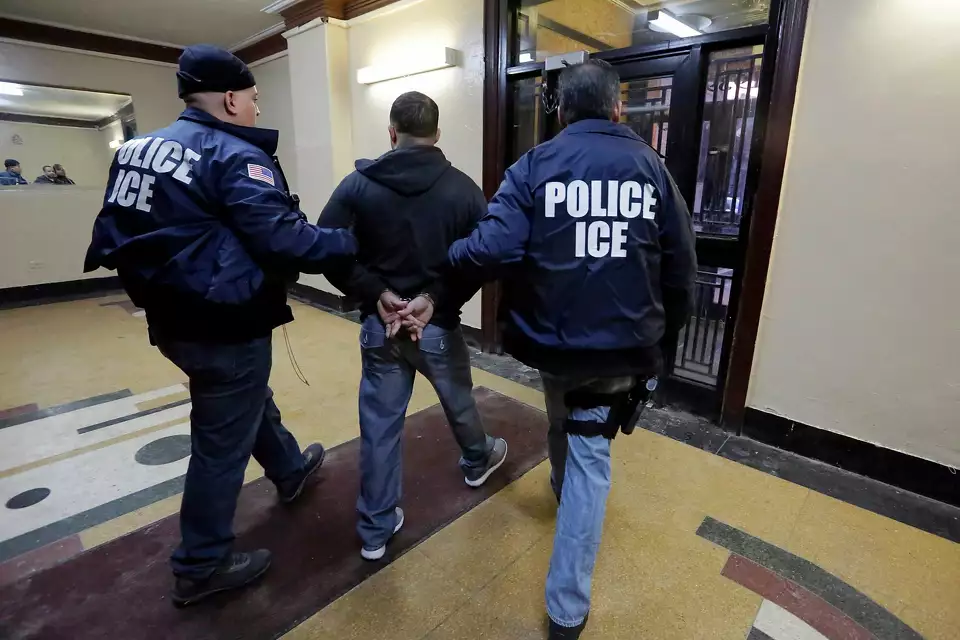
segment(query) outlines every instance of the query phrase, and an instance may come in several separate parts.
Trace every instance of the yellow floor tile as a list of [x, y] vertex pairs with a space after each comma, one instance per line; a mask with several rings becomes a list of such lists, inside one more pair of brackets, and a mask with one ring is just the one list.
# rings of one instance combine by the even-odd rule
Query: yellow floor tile
[[135, 393], [168, 386], [185, 381], [185, 376], [157, 352], [148, 342], [144, 319], [131, 316], [127, 311], [117, 306], [102, 307], [103, 297], [84, 300], [0, 311], [0, 404], [0, 408], [36, 403], [42, 407], [65, 403], [128, 388]]
[[330, 605], [300, 625], [284, 637], [289, 640], [335, 639], [340, 640], [369, 640], [383, 638], [394, 640], [415, 640], [421, 638], [454, 611], [466, 604], [469, 595], [448, 572], [436, 566], [421, 552], [415, 548], [358, 586], [346, 596]]
[[805, 488], [654, 433], [640, 430], [630, 436], [617, 438], [614, 448], [614, 493], [626, 491], [641, 505], [644, 496], [657, 496], [668, 499], [674, 509], [669, 515], [681, 529], [695, 531], [705, 516], [710, 516], [727, 524], [741, 529], [772, 544], [783, 544], [788, 540], [797, 517], [809, 491]]
[[541, 640], [546, 637], [543, 598], [546, 570], [552, 545], [552, 537], [546, 536], [526, 551], [503, 573], [473, 596], [469, 604], [461, 608], [426, 636], [426, 640], [528, 640]]
[[548, 469], [545, 464], [527, 474], [523, 482], [516, 482], [499, 493], [496, 499], [487, 500], [424, 542], [419, 548], [424, 555], [443, 567], [446, 572], [466, 588], [474, 590], [484, 585], [505, 569], [536, 542], [552, 533], [556, 505], [548, 486]]
[[[811, 561], [845, 581], [912, 625], [920, 631], [929, 619], [935, 627], [923, 634], [929, 638], [956, 638], [960, 624], [960, 545], [835, 499], [812, 492], [798, 519], [796, 530], [784, 548]], [[937, 631], [942, 625], [953, 629], [948, 636]], [[907, 611], [914, 620], [906, 620]], [[938, 627], [935, 618], [941, 621]]]

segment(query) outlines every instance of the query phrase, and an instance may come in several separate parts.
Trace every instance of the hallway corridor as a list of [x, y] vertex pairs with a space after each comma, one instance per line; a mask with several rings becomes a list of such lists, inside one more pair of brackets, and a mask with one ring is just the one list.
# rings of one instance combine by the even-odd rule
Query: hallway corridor
[[[296, 322], [289, 327], [290, 343], [310, 386], [297, 381], [278, 332], [272, 381], [285, 422], [303, 444], [318, 439], [334, 449], [303, 504], [283, 510], [259, 468], [251, 462], [237, 520], [238, 546], [265, 544], [276, 550], [274, 566], [259, 586], [187, 611], [174, 610], [166, 600], [170, 580], [166, 558], [177, 537], [176, 513], [189, 451], [188, 402], [183, 376], [147, 344], [142, 316], [121, 294], [0, 311], [0, 504], [0, 637], [14, 638], [103, 637], [107, 633], [146, 638], [539, 638], [543, 632], [543, 584], [551, 546], [555, 503], [548, 485], [541, 394], [536, 390], [475, 368], [476, 395], [489, 430], [511, 441], [511, 457], [501, 477], [478, 493], [458, 480], [455, 448], [431, 389], [420, 382], [411, 404], [405, 443], [405, 500], [409, 526], [390, 548], [385, 564], [360, 562], [353, 526], [357, 458], [356, 391], [359, 369], [354, 322], [295, 302]], [[586, 638], [878, 638], [955, 639], [960, 617], [960, 545], [645, 429], [615, 441], [614, 483], [594, 587], [595, 604]], [[681, 423], [692, 418], [657, 410], [650, 419]]]

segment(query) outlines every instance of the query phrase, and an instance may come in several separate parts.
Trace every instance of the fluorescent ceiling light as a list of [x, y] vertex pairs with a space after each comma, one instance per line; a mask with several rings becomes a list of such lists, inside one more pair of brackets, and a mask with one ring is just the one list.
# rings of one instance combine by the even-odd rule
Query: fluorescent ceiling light
[[458, 51], [447, 47], [439, 47], [407, 58], [396, 59], [381, 65], [375, 65], [362, 68], [357, 71], [357, 82], [361, 84], [370, 84], [416, 74], [432, 71], [457, 65]]
[[17, 84], [13, 83], [5, 82], [0, 82], [0, 94], [5, 95], [19, 96], [23, 96], [23, 90], [21, 86]]
[[519, 57], [518, 62], [522, 64], [523, 63], [533, 62], [534, 58], [533, 54], [529, 53], [530, 52], [520, 53]]
[[665, 11], [659, 10], [655, 19], [649, 21], [649, 24], [656, 27], [660, 30], [668, 32], [682, 38], [691, 37], [702, 35], [701, 32], [687, 25]]

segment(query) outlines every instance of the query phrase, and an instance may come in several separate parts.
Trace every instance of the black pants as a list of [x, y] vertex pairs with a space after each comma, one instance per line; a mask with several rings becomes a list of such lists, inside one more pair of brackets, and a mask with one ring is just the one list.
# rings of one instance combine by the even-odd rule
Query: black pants
[[232, 524], [245, 471], [251, 454], [264, 468], [267, 477], [277, 484], [298, 476], [304, 465], [304, 458], [294, 436], [282, 426], [280, 412], [273, 400], [273, 394], [268, 385], [272, 361], [270, 336], [238, 344], [222, 345], [156, 340], [159, 350], [188, 376], [192, 406], [191, 417], [192, 454], [190, 459], [180, 513], [181, 542], [170, 560], [176, 576], [198, 579], [208, 577], [230, 552], [234, 538]]

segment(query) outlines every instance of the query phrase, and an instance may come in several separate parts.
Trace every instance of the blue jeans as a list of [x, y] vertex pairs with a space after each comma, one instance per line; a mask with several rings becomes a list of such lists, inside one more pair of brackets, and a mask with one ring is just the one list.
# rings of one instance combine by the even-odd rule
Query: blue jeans
[[208, 577], [230, 553], [234, 539], [232, 524], [247, 464], [251, 455], [262, 465], [268, 478], [280, 486], [297, 478], [304, 465], [304, 459], [295, 437], [281, 424], [281, 417], [268, 384], [272, 362], [271, 336], [243, 343], [218, 345], [163, 340], [154, 336], [159, 350], [188, 376], [191, 401], [191, 431], [192, 451], [187, 472], [180, 514], [181, 541], [170, 560], [176, 576], [199, 580]]
[[631, 387], [635, 381], [630, 377], [591, 379], [560, 377], [541, 372], [550, 427], [548, 437], [551, 465], [551, 483], [560, 496], [553, 551], [546, 583], [546, 606], [549, 617], [560, 626], [575, 627], [582, 623], [589, 611], [592, 576], [602, 533], [607, 498], [611, 484], [610, 440], [599, 436], [587, 437], [564, 434], [563, 424], [568, 418], [580, 421], [606, 422], [610, 407], [570, 410], [564, 404], [564, 394], [574, 389], [584, 387], [600, 392], [612, 393]]
[[469, 353], [459, 328], [451, 331], [432, 325], [426, 327], [419, 343], [404, 338], [387, 340], [380, 317], [372, 315], [364, 319], [361, 330], [362, 374], [359, 393], [359, 417], [361, 436], [361, 489], [357, 504], [359, 517], [358, 532], [365, 548], [376, 549], [387, 542], [396, 524], [395, 510], [401, 499], [402, 430], [407, 407], [412, 394], [416, 373], [420, 372], [434, 387], [462, 454], [460, 464], [464, 469], [485, 465], [494, 442], [484, 431], [472, 392], [473, 387]]

